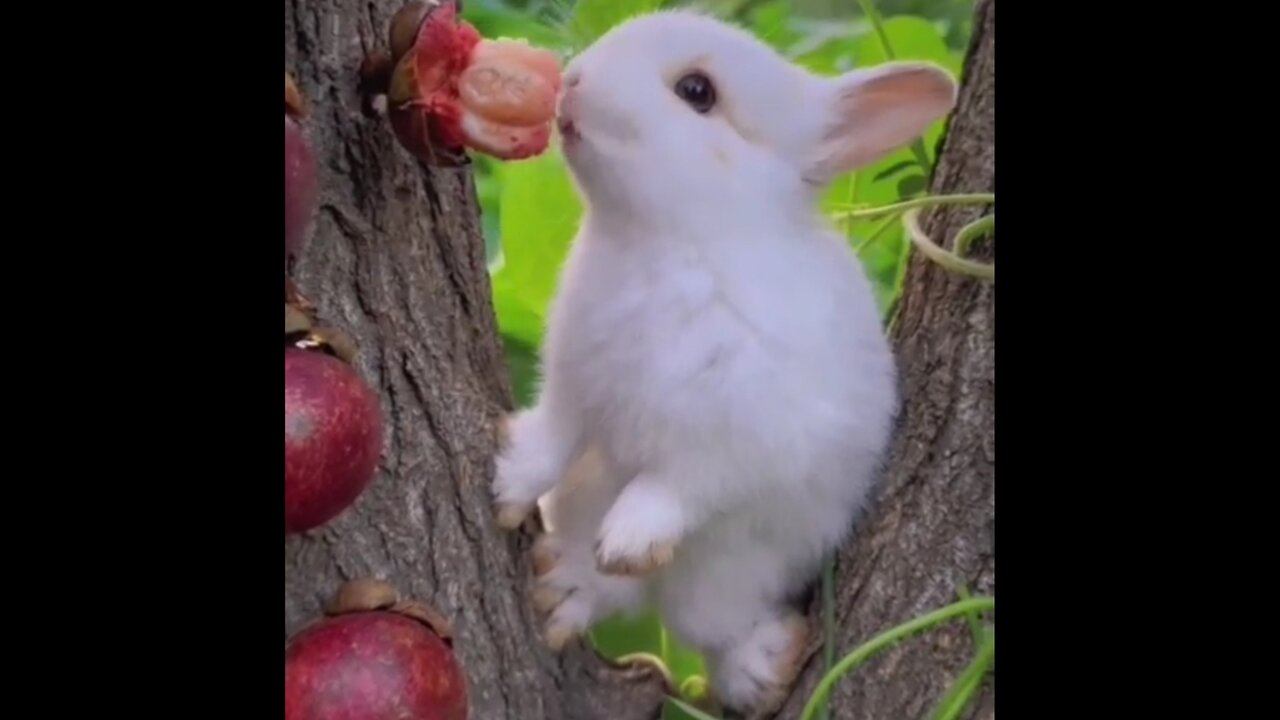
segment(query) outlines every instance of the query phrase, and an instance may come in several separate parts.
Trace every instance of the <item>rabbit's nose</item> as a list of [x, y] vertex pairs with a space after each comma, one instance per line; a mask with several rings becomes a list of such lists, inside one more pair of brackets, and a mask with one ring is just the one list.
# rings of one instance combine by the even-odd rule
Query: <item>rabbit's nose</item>
[[565, 76], [559, 100], [559, 112], [564, 113], [572, 112], [571, 110], [576, 103], [576, 97], [579, 92], [578, 87], [580, 83], [581, 75], [578, 73], [573, 73]]

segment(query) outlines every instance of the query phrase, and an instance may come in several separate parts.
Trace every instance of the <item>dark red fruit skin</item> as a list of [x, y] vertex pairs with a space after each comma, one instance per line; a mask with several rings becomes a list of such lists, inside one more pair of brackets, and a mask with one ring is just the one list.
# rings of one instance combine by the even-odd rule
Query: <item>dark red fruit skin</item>
[[317, 200], [318, 190], [317, 170], [314, 155], [303, 129], [295, 119], [285, 114], [285, 242], [286, 266], [291, 257], [296, 257], [302, 251]]
[[285, 649], [285, 720], [467, 720], [467, 697], [465, 679], [449, 647], [422, 622], [391, 612], [373, 611], [338, 616], [319, 621], [294, 636]]
[[302, 532], [326, 523], [351, 505], [372, 480], [380, 456], [383, 428], [378, 398], [352, 367], [333, 357], [316, 351], [285, 348], [285, 534]]
[[400, 97], [401, 92], [408, 92], [410, 88], [393, 89], [388, 98], [391, 103], [388, 114], [393, 130], [401, 144], [417, 157], [425, 159], [431, 157], [430, 145], [436, 144], [453, 151], [460, 151], [465, 145], [465, 136], [461, 127], [462, 113], [458, 96], [457, 78], [470, 61], [471, 54], [482, 38], [472, 25], [457, 18], [456, 7], [450, 3], [432, 10], [420, 26], [411, 52], [396, 61], [402, 66], [396, 70], [405, 74], [412, 89], [411, 97]]

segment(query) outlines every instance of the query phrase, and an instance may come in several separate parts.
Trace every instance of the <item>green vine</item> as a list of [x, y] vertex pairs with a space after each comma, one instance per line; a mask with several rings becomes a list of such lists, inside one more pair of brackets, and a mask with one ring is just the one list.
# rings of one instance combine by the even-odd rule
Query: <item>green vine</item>
[[[835, 665], [835, 647], [834, 643], [835, 629], [835, 579], [834, 575], [835, 553], [829, 553], [824, 563], [822, 578], [822, 594], [824, 635], [823, 636], [824, 672], [828, 673], [832, 671]], [[818, 714], [819, 720], [828, 720], [830, 715], [829, 708], [825, 698], [819, 704]]]
[[[954, 272], [986, 280], [995, 281], [995, 265], [973, 261], [961, 257], [955, 252], [949, 251], [934, 243], [919, 226], [918, 219], [919, 209], [912, 209], [903, 214], [903, 220], [906, 230], [914, 245], [927, 257], [939, 265]], [[972, 223], [961, 230], [972, 228]]]
[[994, 660], [995, 648], [995, 629], [991, 628], [983, 632], [976, 655], [955, 683], [940, 702], [933, 716], [933, 720], [954, 720], [959, 717], [969, 704]]
[[972, 193], [967, 194], [933, 195], [880, 206], [859, 206], [848, 204], [834, 204], [841, 211], [833, 214], [834, 219], [863, 219], [879, 217], [892, 214], [896, 215], [908, 210], [932, 206], [967, 204], [994, 204], [996, 196], [992, 193]]
[[[962, 600], [885, 631], [860, 646], [840, 660], [832, 670], [825, 674], [811, 695], [801, 716], [801, 720], [814, 720], [820, 704], [825, 701], [837, 681], [875, 654], [913, 635], [961, 615], [994, 609], [995, 602], [993, 598], [981, 597]], [[956, 694], [969, 696], [963, 692], [964, 686], [957, 684], [963, 689]], [[992, 641], [990, 652], [993, 657], [994, 645]], [[993, 639], [994, 631], [989, 631]], [[983, 655], [980, 649], [979, 658]], [[978, 675], [978, 683], [982, 676]]]
[[957, 234], [954, 245], [956, 255], [966, 256], [972, 241], [992, 231], [995, 224], [994, 214], [982, 217], [964, 226]]
[[[976, 239], [993, 231], [995, 223], [994, 213], [980, 218], [963, 226], [957, 233], [952, 244], [955, 250], [948, 250], [934, 242], [919, 226], [919, 211], [925, 207], [952, 205], [993, 205], [995, 201], [994, 193], [976, 193], [928, 196], [877, 207], [860, 207], [849, 205], [838, 205], [832, 216], [836, 221], [900, 216], [907, 236], [921, 253], [944, 268], [957, 273], [993, 282], [995, 278], [995, 264], [969, 260], [964, 257]], [[855, 249], [859, 251], [875, 239], [889, 226], [891, 222], [880, 227]]]

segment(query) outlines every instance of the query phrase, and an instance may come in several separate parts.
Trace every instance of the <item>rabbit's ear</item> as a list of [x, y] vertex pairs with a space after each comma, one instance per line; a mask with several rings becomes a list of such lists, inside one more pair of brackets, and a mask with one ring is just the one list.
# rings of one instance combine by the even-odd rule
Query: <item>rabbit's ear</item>
[[890, 63], [869, 69], [854, 71], [833, 80], [829, 117], [833, 118], [821, 140], [809, 177], [817, 182], [825, 182], [845, 173], [866, 166], [908, 143], [921, 134], [935, 121], [950, 111], [956, 101], [957, 85], [951, 74], [938, 66], [926, 63]]

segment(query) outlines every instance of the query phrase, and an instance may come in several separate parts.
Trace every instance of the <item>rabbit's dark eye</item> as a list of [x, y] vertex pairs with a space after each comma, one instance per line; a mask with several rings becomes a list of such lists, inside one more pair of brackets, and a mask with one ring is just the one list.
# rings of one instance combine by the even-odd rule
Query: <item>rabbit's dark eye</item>
[[677, 82], [674, 88], [675, 94], [693, 108], [697, 113], [707, 113], [716, 103], [716, 91], [710, 79], [702, 73], [694, 72], [681, 77]]

